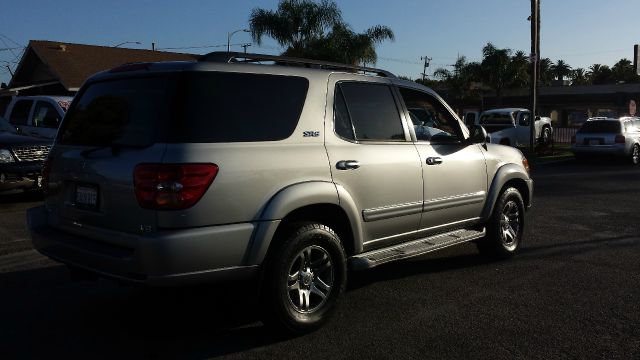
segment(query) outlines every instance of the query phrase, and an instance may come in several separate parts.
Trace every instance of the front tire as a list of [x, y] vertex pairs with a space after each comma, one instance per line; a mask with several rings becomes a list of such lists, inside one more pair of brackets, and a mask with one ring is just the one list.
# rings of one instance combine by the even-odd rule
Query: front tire
[[291, 226], [285, 237], [285, 241], [270, 255], [265, 270], [262, 297], [264, 307], [263, 320], [266, 324], [290, 334], [302, 334], [315, 330], [324, 324], [333, 314], [346, 286], [347, 272], [346, 255], [338, 235], [329, 227], [316, 223], [301, 223]]
[[509, 187], [502, 192], [494, 207], [493, 212], [487, 226], [487, 233], [484, 239], [480, 240], [477, 244], [480, 253], [494, 259], [506, 259], [511, 257], [518, 252], [521, 244], [524, 227], [524, 203], [521, 195], [516, 188]]

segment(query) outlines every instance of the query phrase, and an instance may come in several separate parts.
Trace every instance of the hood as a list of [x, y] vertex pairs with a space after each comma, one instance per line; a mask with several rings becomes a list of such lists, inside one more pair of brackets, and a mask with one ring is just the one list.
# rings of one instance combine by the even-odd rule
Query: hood
[[48, 139], [36, 138], [28, 136], [13, 134], [6, 132], [0, 132], [0, 145], [26, 144], [43, 145], [51, 145], [53, 141]]

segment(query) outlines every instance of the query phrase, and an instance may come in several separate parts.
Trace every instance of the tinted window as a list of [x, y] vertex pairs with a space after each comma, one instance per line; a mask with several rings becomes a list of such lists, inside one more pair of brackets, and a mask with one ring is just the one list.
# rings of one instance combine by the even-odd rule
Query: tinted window
[[407, 107], [418, 140], [424, 140], [440, 142], [457, 142], [463, 138], [459, 124], [457, 120], [438, 99], [429, 94], [411, 89], [400, 88], [401, 95]]
[[36, 104], [33, 116], [33, 121], [32, 125], [38, 127], [57, 128], [61, 120], [61, 118], [57, 111], [55, 107], [49, 103], [44, 101], [37, 101]]
[[27, 125], [29, 114], [33, 101], [31, 100], [20, 100], [15, 103], [9, 119], [10, 123], [17, 125]]
[[586, 121], [578, 132], [583, 133], [621, 133], [621, 126], [620, 122], [616, 121]]
[[345, 82], [338, 84], [341, 90], [352, 122], [356, 140], [364, 140], [392, 141], [405, 140], [404, 132], [397, 108], [390, 88], [385, 85], [366, 83]]
[[519, 123], [519, 125], [524, 126], [529, 126], [530, 124], [530, 122], [531, 114], [527, 112], [528, 113], [522, 113]]
[[513, 121], [512, 114], [508, 113], [491, 113], [489, 114], [483, 114], [480, 119], [480, 124], [485, 125], [483, 124], [500, 125], [513, 125]]
[[181, 100], [175, 114], [184, 121], [172, 123], [170, 142], [237, 142], [281, 140], [291, 136], [296, 126], [304, 104], [308, 88], [308, 80], [300, 77], [254, 74], [205, 72], [187, 73], [180, 81], [177, 90]]
[[167, 88], [167, 78], [135, 78], [94, 83], [90, 85], [84, 90], [79, 99], [68, 112], [58, 134], [60, 144], [68, 144], [94, 146], [107, 146], [115, 142], [121, 144], [146, 146], [152, 144], [161, 138], [168, 113]]
[[335, 130], [336, 134], [343, 138], [351, 140], [356, 140], [353, 132], [353, 127], [346, 105], [343, 94], [339, 87], [337, 87], [334, 97], [334, 116]]

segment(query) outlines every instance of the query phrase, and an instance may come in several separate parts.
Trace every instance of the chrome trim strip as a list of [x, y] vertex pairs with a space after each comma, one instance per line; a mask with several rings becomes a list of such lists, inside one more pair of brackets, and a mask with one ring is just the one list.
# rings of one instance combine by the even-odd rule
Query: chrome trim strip
[[428, 212], [462, 206], [475, 204], [483, 202], [486, 198], [486, 191], [481, 191], [475, 193], [465, 194], [447, 197], [428, 200], [424, 202], [424, 212]]
[[422, 202], [414, 202], [412, 203], [400, 204], [371, 209], [366, 209], [362, 211], [363, 220], [366, 222], [381, 220], [397, 217], [415, 214], [418, 214], [422, 212], [423, 204]]

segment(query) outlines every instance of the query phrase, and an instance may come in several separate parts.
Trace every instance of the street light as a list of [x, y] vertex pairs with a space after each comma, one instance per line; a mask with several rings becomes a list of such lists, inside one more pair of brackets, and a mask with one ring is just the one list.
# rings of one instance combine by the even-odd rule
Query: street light
[[116, 48], [122, 45], [129, 44], [136, 44], [140, 45], [141, 43], [142, 42], [134, 41], [136, 42], [132, 41], [126, 41], [128, 42], [123, 42], [118, 44], [112, 47]]
[[246, 29], [241, 29], [239, 30], [238, 30], [228, 33], [228, 41], [227, 46], [228, 44], [228, 50], [226, 51], [230, 52], [230, 43], [232, 35], [238, 32], [250, 32], [250, 30]]

